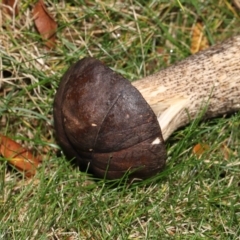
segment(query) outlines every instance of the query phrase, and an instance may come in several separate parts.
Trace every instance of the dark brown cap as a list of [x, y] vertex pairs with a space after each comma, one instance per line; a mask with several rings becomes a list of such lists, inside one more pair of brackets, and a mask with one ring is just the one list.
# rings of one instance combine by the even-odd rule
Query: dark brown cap
[[62, 79], [54, 101], [54, 122], [58, 143], [69, 158], [75, 157], [81, 168], [88, 166], [89, 170], [98, 177], [105, 177], [109, 179], [120, 178], [129, 171], [131, 172], [130, 177], [143, 179], [154, 175], [162, 170], [165, 164], [166, 158], [166, 152], [164, 142], [159, 124], [155, 115], [151, 108], [136, 88], [132, 86], [130, 82], [104, 65], [102, 62], [93, 58], [84, 58], [73, 65], [65, 74]]

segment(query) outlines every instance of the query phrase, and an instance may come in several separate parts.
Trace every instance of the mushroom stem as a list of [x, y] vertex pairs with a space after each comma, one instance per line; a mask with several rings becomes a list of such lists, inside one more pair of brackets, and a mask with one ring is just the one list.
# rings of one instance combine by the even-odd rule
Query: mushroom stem
[[166, 139], [178, 128], [187, 124], [198, 115], [201, 110], [206, 107], [205, 117], [208, 118], [230, 113], [240, 110], [240, 36], [236, 36], [199, 53], [191, 56], [180, 62], [154, 74], [132, 83], [140, 92], [151, 107], [157, 116], [160, 126], [162, 130], [163, 138]]

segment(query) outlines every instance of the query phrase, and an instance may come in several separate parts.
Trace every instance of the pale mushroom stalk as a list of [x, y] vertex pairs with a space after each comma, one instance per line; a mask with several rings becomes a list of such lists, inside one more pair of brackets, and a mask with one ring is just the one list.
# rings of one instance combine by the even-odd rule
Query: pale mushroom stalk
[[189, 57], [178, 63], [147, 77], [132, 83], [140, 92], [156, 114], [161, 128], [164, 140], [166, 139], [178, 128], [187, 124], [197, 116], [202, 109], [206, 107], [205, 117], [210, 118], [240, 110], [240, 36], [235, 36], [220, 44], [216, 45]]

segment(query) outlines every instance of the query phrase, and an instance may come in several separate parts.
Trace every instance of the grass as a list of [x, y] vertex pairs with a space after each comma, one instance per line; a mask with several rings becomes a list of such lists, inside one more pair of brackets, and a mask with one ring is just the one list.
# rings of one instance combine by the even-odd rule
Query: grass
[[[57, 46], [53, 51], [47, 51], [35, 30], [31, 16], [32, 1], [20, 1], [20, 15], [14, 19], [7, 17], [1, 12], [2, 21], [0, 31], [0, 63], [1, 69], [0, 88], [0, 119], [1, 133], [7, 135], [43, 156], [44, 160], [35, 177], [27, 180], [18, 172], [9, 166], [3, 157], [0, 163], [0, 239], [160, 239], [240, 239], [240, 134], [239, 129], [240, 113], [202, 122], [198, 118], [188, 126], [176, 132], [167, 142], [168, 156], [167, 167], [163, 172], [152, 178], [141, 182], [127, 183], [125, 179], [114, 181], [97, 180], [73, 167], [60, 151], [55, 142], [53, 127], [52, 104], [55, 93], [62, 75], [73, 62], [87, 55], [96, 57], [132, 81], [157, 71], [190, 55], [191, 30], [197, 21], [201, 21], [205, 27], [205, 33], [211, 45], [228, 37], [239, 33], [239, 11], [228, 1], [130, 1], [57, 1], [45, 1], [48, 8], [53, 14], [58, 23]], [[198, 143], [208, 144], [209, 148], [200, 158], [192, 153], [192, 147]]]

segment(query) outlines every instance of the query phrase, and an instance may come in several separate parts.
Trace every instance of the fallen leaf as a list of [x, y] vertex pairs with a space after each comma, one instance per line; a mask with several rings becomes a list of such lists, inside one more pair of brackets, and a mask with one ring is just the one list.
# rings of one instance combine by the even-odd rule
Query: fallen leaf
[[11, 16], [17, 16], [19, 12], [17, 2], [17, 0], [2, 0], [2, 4], [6, 5], [6, 9], [7, 13]]
[[205, 144], [197, 143], [199, 144], [197, 144], [194, 146], [192, 151], [193, 153], [194, 154], [198, 156], [200, 156], [209, 149], [209, 145]]
[[41, 161], [40, 157], [34, 157], [33, 155], [28, 149], [24, 148], [19, 144], [6, 136], [0, 135], [0, 154], [5, 158], [6, 158], [9, 163], [21, 171], [25, 172], [25, 174], [28, 178], [36, 174], [36, 169], [41, 162]]
[[[228, 160], [230, 155], [232, 154], [231, 151], [225, 143], [222, 143], [214, 150], [215, 154], [216, 154], [220, 152], [224, 157], [225, 160]], [[203, 144], [199, 143], [195, 145], [192, 150], [193, 154], [194, 154], [199, 157], [204, 153], [210, 149], [210, 146], [207, 144]]]
[[207, 38], [206, 37], [204, 33], [204, 26], [199, 22], [195, 24], [192, 29], [191, 47], [191, 53], [194, 54], [209, 47], [209, 43]]
[[223, 155], [225, 160], [229, 160], [230, 154], [231, 156], [231, 151], [225, 143], [223, 143], [221, 147], [221, 151]]
[[48, 48], [52, 48], [55, 46], [56, 42], [56, 34], [57, 24], [51, 15], [48, 11], [44, 4], [43, 0], [39, 0], [35, 5], [33, 9], [33, 13], [34, 21], [36, 27], [42, 38], [45, 42], [45, 44]]

